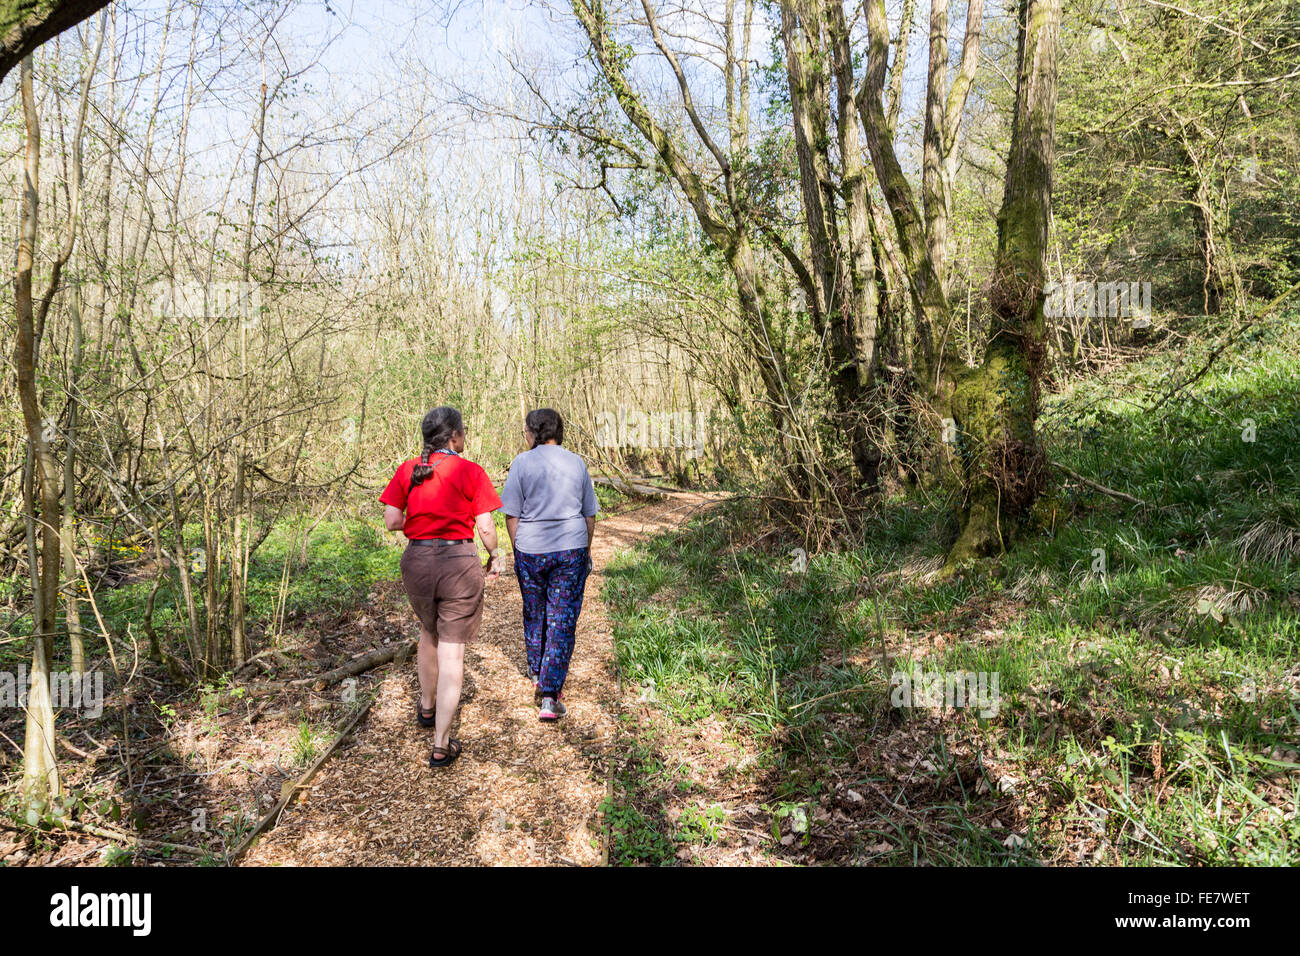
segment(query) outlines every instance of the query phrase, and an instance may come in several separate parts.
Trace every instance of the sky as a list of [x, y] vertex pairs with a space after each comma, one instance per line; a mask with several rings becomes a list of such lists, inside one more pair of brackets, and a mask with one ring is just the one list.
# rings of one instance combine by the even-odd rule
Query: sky
[[[167, 108], [156, 131], [155, 167], [171, 163], [190, 62], [200, 88], [188, 128], [188, 200], [235, 218], [250, 162], [262, 78], [274, 86], [285, 71], [294, 74], [268, 113], [267, 146], [277, 157], [285, 156], [283, 173], [317, 189], [344, 176], [347, 188], [332, 188], [324, 203], [325, 243], [346, 252], [349, 242], [372, 228], [365, 205], [380, 183], [424, 175], [453, 184], [443, 211], [460, 204], [454, 241], [475, 241], [483, 225], [476, 206], [487, 190], [493, 198], [536, 207], [547, 190], [522, 147], [523, 124], [465, 110], [465, 92], [507, 111], [528, 112], [528, 97], [511, 63], [560, 100], [581, 96], [589, 69], [583, 62], [583, 39], [565, 0], [297, 0], [257, 3], [208, 3], [191, 38], [192, 6], [177, 6], [165, 49], [162, 89]], [[116, 96], [120, 104], [134, 102], [138, 114], [125, 148], [140, 151], [146, 135], [142, 118], [152, 99], [166, 21], [167, 0], [114, 4], [123, 59]], [[719, 37], [716, 26], [688, 16], [677, 19], [662, 11], [661, 20], [692, 79], [695, 99], [704, 106], [721, 103], [720, 75], [691, 57], [710, 54], [707, 41]], [[652, 100], [676, 111], [677, 90], [661, 56], [645, 55], [635, 60], [634, 77]], [[904, 116], [915, 114], [925, 75], [925, 37], [919, 28], [913, 34]], [[425, 170], [379, 159], [396, 143], [416, 136], [425, 138], [419, 156]], [[751, 55], [766, 61], [771, 40], [763, 7], [758, 8]], [[959, 49], [964, 5], [954, 4], [953, 47]], [[636, 0], [624, 0], [609, 10], [640, 9]], [[918, 27], [929, 12], [918, 3]], [[723, 0], [694, 0], [720, 9]], [[95, 82], [101, 90], [108, 82], [102, 70]], [[901, 0], [888, 0], [894, 19]], [[278, 19], [269, 42], [265, 26]], [[88, 37], [93, 21], [80, 29]], [[993, 0], [990, 15], [1003, 5]]]

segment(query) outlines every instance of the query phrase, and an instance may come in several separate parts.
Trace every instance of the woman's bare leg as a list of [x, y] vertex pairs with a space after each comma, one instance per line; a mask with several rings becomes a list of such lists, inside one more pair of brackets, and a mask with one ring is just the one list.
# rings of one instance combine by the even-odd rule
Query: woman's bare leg
[[451, 725], [459, 705], [462, 686], [464, 643], [443, 641], [436, 644], [437, 670], [437, 710], [434, 746], [445, 749], [448, 745]]
[[420, 707], [427, 714], [435, 709], [434, 698], [437, 690], [439, 675], [439, 667], [436, 642], [432, 633], [422, 625], [420, 629], [420, 634], [417, 653], [417, 669], [420, 687]]

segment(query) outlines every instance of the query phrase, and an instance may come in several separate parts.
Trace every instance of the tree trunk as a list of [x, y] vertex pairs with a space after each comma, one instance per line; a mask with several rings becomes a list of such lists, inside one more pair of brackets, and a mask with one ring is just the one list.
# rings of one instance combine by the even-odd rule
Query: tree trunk
[[[851, 49], [842, 9], [836, 4], [822, 5], [800, 0], [783, 0], [781, 7], [783, 38], [806, 225], [809, 237], [813, 294], [809, 305], [815, 324], [828, 343], [831, 385], [840, 431], [851, 451], [855, 469], [864, 491], [878, 491], [882, 415], [872, 407], [869, 393], [876, 373], [878, 313], [873, 255], [869, 233], [865, 173], [858, 137]], [[839, 157], [842, 167], [837, 176], [832, 167], [827, 117], [837, 117]], [[837, 98], [832, 115], [827, 67], [835, 70]], [[843, 200], [842, 214], [836, 199]]]
[[[35, 610], [32, 671], [25, 733], [23, 790], [24, 800], [30, 808], [43, 810], [60, 789], [54, 745], [54, 716], [49, 693], [49, 673], [57, 615], [60, 574], [60, 471], [51, 452], [49, 435], [40, 409], [36, 375], [38, 347], [32, 285], [39, 210], [40, 130], [33, 89], [31, 56], [21, 63], [21, 94], [26, 131], [24, 182], [14, 288], [17, 323], [13, 359], [21, 408], [28, 441], [30, 468], [26, 507], [29, 525], [29, 550]], [[40, 490], [40, 547], [36, 549], [34, 486]]]
[[[956, 371], [960, 366], [949, 335], [950, 311], [946, 288], [947, 238], [952, 174], [963, 109], [974, 78], [981, 34], [983, 0], [974, 0], [968, 5], [966, 31], [961, 62], [952, 86], [948, 89], [947, 0], [932, 0], [929, 63], [925, 107], [921, 191], [922, 207], [918, 205], [893, 143], [907, 49], [900, 36], [888, 110], [882, 99], [889, 65], [889, 36], [885, 0], [863, 0], [868, 38], [867, 69], [855, 99], [877, 179], [893, 220], [899, 258], [906, 273], [913, 314], [914, 347], [907, 362], [916, 388], [905, 398], [913, 422], [908, 429], [937, 436], [950, 413]], [[950, 477], [952, 460], [947, 445], [929, 444], [940, 449], [930, 470], [933, 477]], [[903, 26], [910, 24], [911, 3], [904, 7]]]
[[242, 666], [246, 660], [245, 591], [244, 573], [246, 560], [244, 519], [245, 497], [245, 459], [242, 452], [236, 460], [234, 499], [234, 528], [232, 537], [230, 569], [231, 611], [230, 635], [231, 641], [231, 666], [236, 669]]
[[[81, 401], [80, 391], [84, 346], [84, 332], [81, 312], [80, 287], [73, 287], [69, 305], [72, 345], [68, 376], [67, 420], [63, 469], [64, 507], [61, 544], [68, 587], [65, 610], [65, 619], [69, 637], [72, 673], [79, 680], [85, 669], [85, 651], [79, 611], [79, 590], [81, 586], [75, 554], [75, 539], [72, 521], [76, 504], [75, 464]], [[98, 40], [81, 76], [79, 112], [72, 140], [72, 154], [67, 231], [59, 255], [56, 259], [49, 289], [41, 302], [41, 311], [37, 318], [37, 327], [43, 330], [44, 316], [57, 290], [59, 273], [75, 249], [82, 201], [83, 136], [90, 100], [90, 88], [107, 32], [106, 14], [101, 14]]]
[[[243, 436], [237, 439], [233, 509], [233, 530], [230, 549], [230, 593], [231, 609], [230, 632], [230, 663], [236, 670], [243, 665], [247, 657], [245, 574], [249, 557], [245, 531], [247, 449], [245, 440]], [[248, 372], [248, 330], [258, 320], [250, 312], [254, 299], [250, 294], [253, 235], [256, 224], [259, 176], [263, 150], [268, 88], [264, 79], [260, 89], [260, 102], [256, 125], [256, 142], [242, 257], [240, 298], [241, 304], [239, 343], [241, 379], [246, 381]]]
[[107, 5], [111, 0], [0, 0], [0, 80], [38, 46], [59, 33], [72, 27]]
[[990, 298], [992, 326], [982, 365], [960, 377], [952, 402], [966, 492], [964, 526], [945, 563], [949, 573], [965, 560], [1002, 552], [1042, 488], [1045, 457], [1036, 430], [1040, 382], [1046, 353], [1044, 291], [1053, 163], [1060, 0], [1020, 0], [1017, 95], [1002, 207], [998, 219], [998, 242]]
[[72, 674], [79, 679], [85, 670], [85, 650], [79, 610], [79, 590], [81, 586], [75, 554], [75, 539], [73, 521], [76, 499], [75, 464], [75, 452], [78, 435], [80, 373], [83, 359], [83, 333], [78, 290], [74, 289], [70, 309], [73, 345], [69, 371], [66, 446], [63, 465], [64, 501], [62, 548], [64, 560], [64, 573], [69, 587], [65, 604], [65, 620], [69, 636]]

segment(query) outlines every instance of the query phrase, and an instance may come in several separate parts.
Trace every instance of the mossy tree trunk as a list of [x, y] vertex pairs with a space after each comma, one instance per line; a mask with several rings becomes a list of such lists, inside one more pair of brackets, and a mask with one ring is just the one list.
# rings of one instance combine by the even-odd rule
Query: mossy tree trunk
[[[849, 30], [841, 5], [799, 0], [781, 0], [781, 25], [805, 220], [808, 229], [810, 289], [806, 291], [813, 324], [828, 343], [831, 387], [835, 400], [839, 431], [848, 444], [861, 487], [868, 492], [878, 491], [883, 431], [883, 405], [872, 395], [879, 364], [876, 270], [870, 232], [866, 178], [855, 108], [853, 66]], [[827, 121], [834, 115], [837, 135], [835, 156]], [[830, 79], [834, 74], [836, 95], [832, 104]]]
[[74, 26], [109, 4], [110, 0], [0, 0], [0, 80], [4, 77], [41, 43]]
[[[874, 170], [893, 221], [899, 257], [906, 273], [912, 311], [914, 345], [905, 381], [915, 384], [915, 393], [905, 393], [911, 420], [903, 429], [938, 436], [950, 414], [955, 372], [961, 365], [947, 331], [951, 318], [946, 288], [947, 280], [951, 186], [965, 106], [974, 80], [982, 34], [983, 0], [972, 0], [968, 5], [961, 60], [949, 86], [948, 0], [932, 0], [930, 15], [930, 54], [927, 78], [920, 203], [903, 169], [894, 142], [907, 55], [906, 33], [911, 27], [913, 3], [905, 3], [894, 63], [889, 62], [890, 39], [885, 0], [863, 0], [868, 41], [866, 71], [855, 98]], [[947, 445], [935, 445], [946, 450], [924, 467], [936, 478], [952, 475]], [[887, 78], [889, 74], [889, 104], [885, 102]]]
[[990, 294], [992, 325], [982, 364], [960, 376], [953, 395], [953, 411], [966, 493], [962, 530], [948, 557], [947, 570], [970, 558], [1001, 553], [1042, 488], [1044, 454], [1035, 428], [1045, 346], [1044, 291], [1053, 163], [1060, 0], [1020, 0], [1017, 94], [1002, 206], [998, 219], [998, 242]]

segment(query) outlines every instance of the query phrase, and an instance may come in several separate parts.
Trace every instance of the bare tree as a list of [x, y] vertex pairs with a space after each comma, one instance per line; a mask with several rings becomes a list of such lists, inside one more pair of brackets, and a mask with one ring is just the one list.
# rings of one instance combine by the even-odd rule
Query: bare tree
[[[52, 422], [43, 409], [37, 382], [40, 349], [50, 308], [59, 287], [62, 270], [74, 252], [81, 204], [81, 138], [86, 120], [90, 85], [104, 34], [101, 21], [100, 41], [84, 72], [81, 85], [82, 101], [73, 135], [73, 160], [65, 234], [52, 264], [49, 283], [38, 301], [34, 298], [33, 279], [39, 227], [41, 130], [34, 90], [31, 55], [22, 59], [20, 79], [25, 131], [24, 180], [14, 282], [16, 333], [12, 354], [19, 400], [28, 443], [25, 492], [28, 550], [34, 600], [33, 660], [24, 752], [24, 797], [31, 807], [42, 806], [60, 791], [54, 740], [54, 716], [48, 687], [61, 590], [62, 496], [65, 474], [54, 456]], [[39, 518], [36, 509], [34, 488], [39, 490]], [[39, 548], [34, 525], [40, 523]]]

